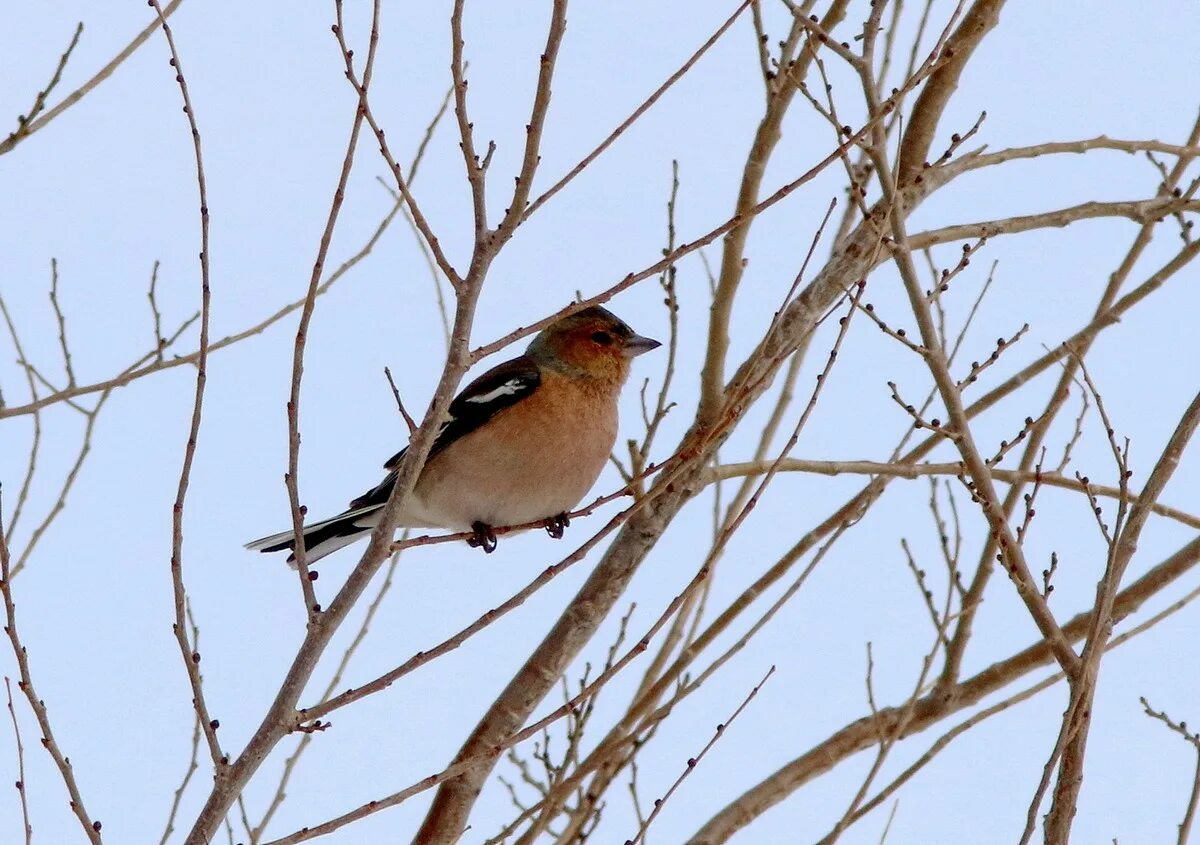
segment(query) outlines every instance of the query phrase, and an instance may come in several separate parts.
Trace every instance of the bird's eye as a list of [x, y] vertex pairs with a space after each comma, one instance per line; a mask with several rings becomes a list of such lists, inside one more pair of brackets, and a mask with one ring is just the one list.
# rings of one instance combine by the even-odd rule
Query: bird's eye
[[612, 344], [613, 338], [611, 334], [605, 331], [596, 331], [591, 335], [591, 339], [598, 344], [607, 346]]

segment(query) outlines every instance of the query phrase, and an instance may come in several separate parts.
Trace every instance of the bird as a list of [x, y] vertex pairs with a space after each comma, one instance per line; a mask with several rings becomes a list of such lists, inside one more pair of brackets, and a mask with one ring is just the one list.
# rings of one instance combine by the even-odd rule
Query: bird
[[[555, 321], [534, 337], [524, 353], [489, 370], [470, 383], [452, 401], [413, 490], [403, 503], [397, 527], [432, 528], [472, 534], [467, 543], [490, 553], [498, 546], [494, 527], [548, 520], [546, 531], [558, 540], [569, 523], [567, 513], [589, 492], [607, 461], [618, 432], [618, 397], [631, 369], [632, 359], [662, 345], [659, 341], [638, 334], [619, 318], [602, 306], [590, 306]], [[373, 532], [395, 483], [407, 446], [383, 464], [387, 474], [380, 483], [350, 502], [348, 509], [332, 518], [303, 526], [306, 563], [312, 563]], [[291, 550], [287, 563], [296, 567], [294, 530], [288, 530], [247, 543], [245, 548], [266, 553]]]

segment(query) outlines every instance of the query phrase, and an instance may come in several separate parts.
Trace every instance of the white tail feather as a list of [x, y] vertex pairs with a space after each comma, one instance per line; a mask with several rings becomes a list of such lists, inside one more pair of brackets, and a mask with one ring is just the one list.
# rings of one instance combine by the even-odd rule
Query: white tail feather
[[[343, 523], [352, 528], [361, 528], [362, 531], [344, 536], [332, 537], [310, 548], [306, 548], [306, 561], [311, 563], [355, 541], [371, 531], [377, 522], [380, 505], [373, 505], [348, 511], [323, 521], [304, 526], [303, 532], [306, 539], [319, 530], [338, 523]], [[294, 537], [294, 530], [288, 530], [254, 540], [246, 544], [245, 548], [254, 551], [263, 551], [273, 546], [284, 544], [290, 544]], [[294, 566], [295, 561], [293, 556], [289, 556], [288, 562]]]
[[[369, 535], [373, 528], [367, 527], [358, 533], [332, 538], [316, 545], [310, 549], [306, 547], [306, 564], [311, 565], [328, 555]], [[293, 552], [288, 557], [286, 562], [290, 568], [297, 569], [297, 562]]]

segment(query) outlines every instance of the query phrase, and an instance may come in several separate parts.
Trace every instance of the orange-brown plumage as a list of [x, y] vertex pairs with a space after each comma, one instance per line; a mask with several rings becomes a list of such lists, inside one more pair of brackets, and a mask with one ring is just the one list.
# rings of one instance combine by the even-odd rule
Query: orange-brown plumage
[[518, 404], [497, 414], [487, 425], [467, 435], [428, 462], [415, 489], [422, 511], [438, 514], [440, 527], [467, 531], [476, 521], [490, 526], [526, 523], [568, 511], [587, 494], [606, 463], [617, 434], [617, 392], [546, 368], [539, 389]]
[[[491, 527], [526, 523], [565, 514], [587, 494], [605, 465], [617, 434], [619, 393], [629, 374], [632, 358], [658, 346], [658, 342], [638, 335], [608, 310], [593, 306], [551, 324], [531, 342], [525, 354], [493, 368], [466, 387], [450, 406], [451, 419], [443, 427], [414, 489], [402, 508], [400, 526], [474, 530], [479, 544], [489, 551], [496, 545]], [[386, 464], [391, 473], [379, 485], [353, 501], [349, 511], [304, 529], [308, 561], [313, 561], [372, 531], [390, 493], [403, 451]], [[291, 549], [295, 541], [291, 531], [253, 542], [247, 547], [264, 551]], [[560, 537], [561, 524], [547, 530]]]

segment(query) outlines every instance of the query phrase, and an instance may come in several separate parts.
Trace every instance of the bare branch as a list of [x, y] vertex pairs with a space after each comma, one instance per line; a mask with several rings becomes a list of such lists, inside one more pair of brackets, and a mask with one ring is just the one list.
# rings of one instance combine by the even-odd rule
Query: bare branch
[[220, 773], [226, 761], [216, 734], [216, 724], [208, 711], [199, 671], [200, 656], [190, 641], [186, 624], [187, 595], [182, 572], [184, 508], [201, 424], [206, 383], [211, 298], [209, 248], [209, 208], [200, 134], [182, 65], [172, 32], [158, 0], [148, 0], [158, 16], [171, 56], [170, 64], [174, 69], [184, 104], [183, 108], [191, 133], [198, 189], [200, 228], [200, 289], [201, 307], [199, 348], [193, 405], [175, 500], [172, 511], [172, 535], [170, 569], [173, 591], [175, 617], [173, 628], [192, 691], [192, 702], [206, 739], [214, 767]]
[[[1130, 509], [1127, 523], [1117, 524], [1103, 576], [1098, 584], [1093, 616], [1081, 657], [1081, 673], [1071, 678], [1071, 702], [1063, 722], [1064, 744], [1053, 801], [1044, 825], [1046, 842], [1050, 845], [1064, 845], [1068, 841], [1084, 773], [1083, 764], [1091, 721], [1091, 709], [1102, 657], [1112, 629], [1115, 602], [1122, 578], [1137, 548], [1139, 539], [1150, 512], [1147, 505], [1157, 500], [1178, 466], [1182, 453], [1200, 425], [1200, 393], [1197, 394], [1183, 415], [1150, 474], [1137, 502]], [[1123, 484], [1127, 472], [1121, 453], [1113, 444]], [[1111, 438], [1112, 428], [1106, 418], [1106, 426]]]
[[42, 538], [66, 507], [67, 499], [79, 476], [85, 461], [91, 451], [94, 432], [98, 416], [111, 394], [107, 391], [102, 393], [93, 408], [85, 411], [86, 422], [75, 459], [63, 482], [57, 498], [41, 521], [31, 533], [29, 539], [12, 569], [13, 578], [22, 572]]
[[[344, 652], [334, 672], [321, 695], [321, 701], [325, 702], [333, 697], [334, 691], [340, 687], [347, 667], [360, 646], [365, 640], [377, 612], [393, 583], [393, 579], [401, 554], [395, 551], [392, 555], [382, 583], [378, 591], [368, 607], [358, 631]], [[297, 747], [285, 761], [278, 785], [269, 805], [258, 823], [251, 828], [248, 824], [250, 845], [260, 842], [267, 827], [287, 796], [287, 788], [293, 773], [305, 751], [312, 742], [313, 732], [303, 732]]]
[[[913, 479], [926, 476], [946, 476], [955, 477], [963, 471], [960, 463], [893, 463], [869, 461], [827, 461], [787, 458], [779, 463], [779, 471], [807, 472], [831, 476], [850, 474]], [[1081, 492], [1088, 486], [1094, 494], [1119, 500], [1124, 497], [1117, 487], [1089, 483], [1054, 472], [1023, 471], [994, 468], [991, 473], [996, 480], [1006, 483], [1026, 483], [1036, 481], [1052, 487]], [[769, 467], [768, 463], [758, 462], [723, 464], [710, 469], [709, 475], [710, 481], [763, 474]], [[1147, 505], [1151, 512], [1161, 515], [1193, 528], [1200, 529], [1200, 517], [1156, 502]], [[1124, 496], [1125, 501], [1132, 503], [1139, 501], [1138, 496]]]
[[[808, 50], [794, 63], [790, 60], [808, 19], [802, 15], [795, 15], [790, 32], [782, 47], [780, 62], [788, 74], [769, 87], [765, 111], [756, 131], [743, 171], [735, 208], [736, 223], [722, 243], [721, 267], [710, 315], [705, 363], [701, 375], [701, 394], [698, 421], [709, 425], [716, 418], [725, 380], [726, 357], [728, 348], [728, 326], [736, 293], [744, 271], [743, 259], [748, 238], [767, 165], [781, 137], [781, 126], [797, 89], [791, 80], [802, 80], [816, 51]], [[834, 0], [821, 25], [832, 30], [844, 17], [848, 2]], [[839, 158], [849, 146], [849, 142], [837, 151]]]
[[6, 689], [7, 704], [13, 727], [16, 748], [18, 779], [14, 784], [19, 796], [24, 832], [24, 838], [26, 845], [31, 845], [32, 839], [32, 826], [30, 821], [26, 791], [24, 756], [24, 750], [19, 725], [14, 708], [9, 677], [5, 676], [4, 680]]
[[83, 23], [79, 22], [67, 47], [60, 57], [52, 76], [46, 87], [38, 92], [29, 113], [18, 116], [18, 128], [10, 134], [0, 146], [0, 154], [11, 149], [31, 134], [33, 130], [32, 124], [44, 109], [48, 95], [55, 89], [61, 80], [62, 74], [69, 59], [78, 44], [83, 31]]
[[51, 727], [45, 703], [34, 687], [27, 651], [19, 635], [14, 601], [12, 592], [10, 551], [7, 536], [3, 528], [3, 514], [0, 506], [0, 597], [3, 601], [6, 615], [4, 630], [10, 643], [18, 669], [18, 688], [25, 696], [35, 716], [42, 734], [41, 741], [57, 767], [69, 795], [71, 809], [81, 825], [88, 840], [95, 845], [101, 845], [100, 822], [92, 820], [87, 811], [75, 779], [73, 767], [58, 745]]
[[1184, 211], [1191, 212], [1200, 211], [1200, 200], [1170, 197], [1164, 198], [1159, 197], [1143, 200], [1115, 202], [1089, 202], [1048, 212], [975, 223], [961, 224], [911, 235], [908, 240], [912, 249], [922, 249], [939, 244], [968, 239], [985, 238], [1055, 227], [1065, 227], [1084, 220], [1106, 218], [1126, 218], [1142, 224], [1157, 222], [1173, 213]]
[[[380, 3], [374, 2], [369, 47], [361, 84], [355, 83], [359, 96], [339, 176], [314, 263], [294, 342], [290, 392], [287, 406], [288, 426], [288, 468], [285, 480], [294, 533], [294, 554], [297, 574], [305, 609], [310, 622], [319, 611], [305, 554], [304, 511], [301, 505], [298, 486], [300, 435], [299, 421], [300, 407], [300, 393], [308, 331], [315, 305], [321, 274], [343, 202], [364, 118], [367, 92], [371, 81], [377, 49]], [[348, 77], [353, 75], [352, 57], [344, 41], [343, 4], [336, 2], [337, 21], [334, 32], [342, 49]]]
[[389, 368], [385, 367], [384, 370], [385, 376], [391, 389], [398, 410], [405, 422], [410, 436], [415, 432], [418, 426], [406, 409], [404, 405], [399, 391]]
[[[15, 139], [11, 137], [0, 143], [0, 155], [11, 151], [20, 141], [38, 131], [64, 111], [78, 102], [112, 74], [123, 62], [148, 40], [158, 25], [157, 19], [139, 32], [128, 45], [86, 82], [55, 106], [36, 119], [32, 119], [23, 127], [24, 131], [20, 138]], [[176, 11], [183, 0], [172, 0], [163, 10], [163, 18], [168, 17]]]
[[[10, 536], [18, 523], [25, 506], [36, 473], [42, 433], [41, 416], [36, 409], [33, 413], [33, 430], [29, 453], [29, 458], [23, 482], [10, 520], [5, 532]], [[39, 397], [34, 368], [27, 358], [14, 321], [8, 309], [4, 298], [0, 295], [0, 314], [3, 318], [17, 355], [17, 362], [25, 371], [26, 382], [32, 402], [36, 403]], [[5, 411], [4, 404], [0, 403], [0, 415]]]
[[630, 845], [636, 845], [643, 841], [648, 828], [653, 822], [665, 804], [686, 778], [695, 768], [707, 753], [723, 735], [725, 731], [748, 705], [775, 671], [775, 666], [771, 666], [765, 675], [750, 691], [744, 700], [725, 722], [716, 727], [714, 734], [697, 755], [688, 759], [686, 768], [672, 784], [662, 797], [655, 800], [652, 812], [642, 821], [634, 838], [630, 841]]
[[595, 680], [583, 687], [577, 695], [539, 720], [491, 745], [474, 748], [470, 754], [460, 752], [454, 763], [443, 770], [381, 799], [371, 801], [324, 823], [305, 828], [282, 838], [271, 842], [266, 845], [291, 845], [320, 836], [380, 811], [398, 805], [414, 795], [469, 772], [484, 761], [493, 761], [506, 750], [536, 735], [549, 725], [576, 711], [581, 703], [595, 696], [599, 690], [648, 648], [650, 641], [676, 612], [686, 599], [708, 576], [708, 569], [701, 569], [679, 594], [675, 596], [643, 636], [623, 655], [597, 676]]
[[[858, 821], [886, 801], [953, 741], [974, 727], [993, 716], [1004, 712], [1061, 682], [1066, 677], [1060, 672], [1056, 672], [1028, 687], [970, 716], [939, 737], [930, 747], [874, 797], [863, 805], [855, 814], [852, 821]], [[1152, 628], [1160, 622], [1177, 612], [1200, 596], [1200, 589], [1194, 589], [1183, 597], [1137, 626], [1115, 638], [1107, 645], [1110, 651]]]
[[955, 161], [942, 166], [956, 175], [1012, 161], [1036, 158], [1047, 155], [1064, 154], [1082, 154], [1090, 151], [1101, 150], [1121, 151], [1129, 153], [1144, 152], [1158, 152], [1182, 158], [1194, 158], [1200, 155], [1200, 147], [1166, 143], [1155, 140], [1119, 140], [1102, 135], [1094, 138], [1065, 142], [1049, 142], [1022, 147], [1011, 148], [991, 153], [980, 152], [968, 154]]
[[[716, 813], [688, 842], [692, 845], [713, 845], [724, 842], [768, 809], [783, 800], [795, 790], [850, 756], [873, 745], [881, 731], [889, 731], [901, 714], [899, 707], [884, 707], [876, 715], [847, 722], [845, 726], [771, 774]], [[936, 689], [916, 702], [912, 719], [903, 736], [911, 736], [952, 714], [975, 704], [981, 699], [1054, 660], [1049, 644], [1042, 639], [945, 690]], [[1114, 604], [1113, 620], [1125, 619], [1146, 601], [1200, 563], [1200, 536], [1192, 540], [1120, 592]], [[1084, 637], [1093, 619], [1093, 611], [1089, 610], [1075, 616], [1061, 627], [1065, 635], [1072, 643]], [[1197, 590], [1167, 611], [1168, 615], [1200, 594]]]
[[751, 5], [752, 0], [743, 0], [731, 15], [698, 50], [694, 53], [622, 123], [590, 153], [546, 191], [529, 204], [522, 213], [520, 222], [524, 222], [543, 205], [583, 171], [596, 159], [648, 110], [653, 106], [662, 95], [691, 69], [711, 46], [724, 35], [746, 8]]
[[74, 387], [76, 382], [66, 334], [66, 324], [65, 317], [58, 300], [58, 273], [57, 260], [52, 258], [51, 265], [51, 286], [49, 296], [56, 318], [58, 326], [58, 335], [68, 387]]
[[[175, 823], [183, 796], [192, 778], [199, 767], [198, 763], [200, 740], [202, 731], [199, 714], [194, 715], [189, 761], [180, 784], [174, 792], [172, 801], [159, 845], [166, 845], [175, 829]], [[188, 621], [191, 632], [191, 642], [195, 648], [199, 649], [199, 630], [192, 613], [189, 601], [186, 607]]]
[[922, 90], [911, 112], [912, 116], [903, 137], [898, 157], [896, 183], [901, 186], [909, 184], [921, 173], [943, 113], [957, 87], [962, 73], [975, 50], [991, 29], [995, 27], [1004, 4], [1003, 0], [976, 0], [963, 16], [961, 22], [942, 50], [942, 62]]
[[1186, 845], [1189, 838], [1197, 807], [1200, 802], [1200, 735], [1189, 731], [1185, 722], [1175, 722], [1164, 711], [1155, 711], [1144, 696], [1139, 698], [1146, 715], [1161, 722], [1171, 730], [1184, 738], [1189, 744], [1193, 745], [1197, 752], [1197, 762], [1190, 795], [1183, 819], [1178, 828], [1178, 845]]

